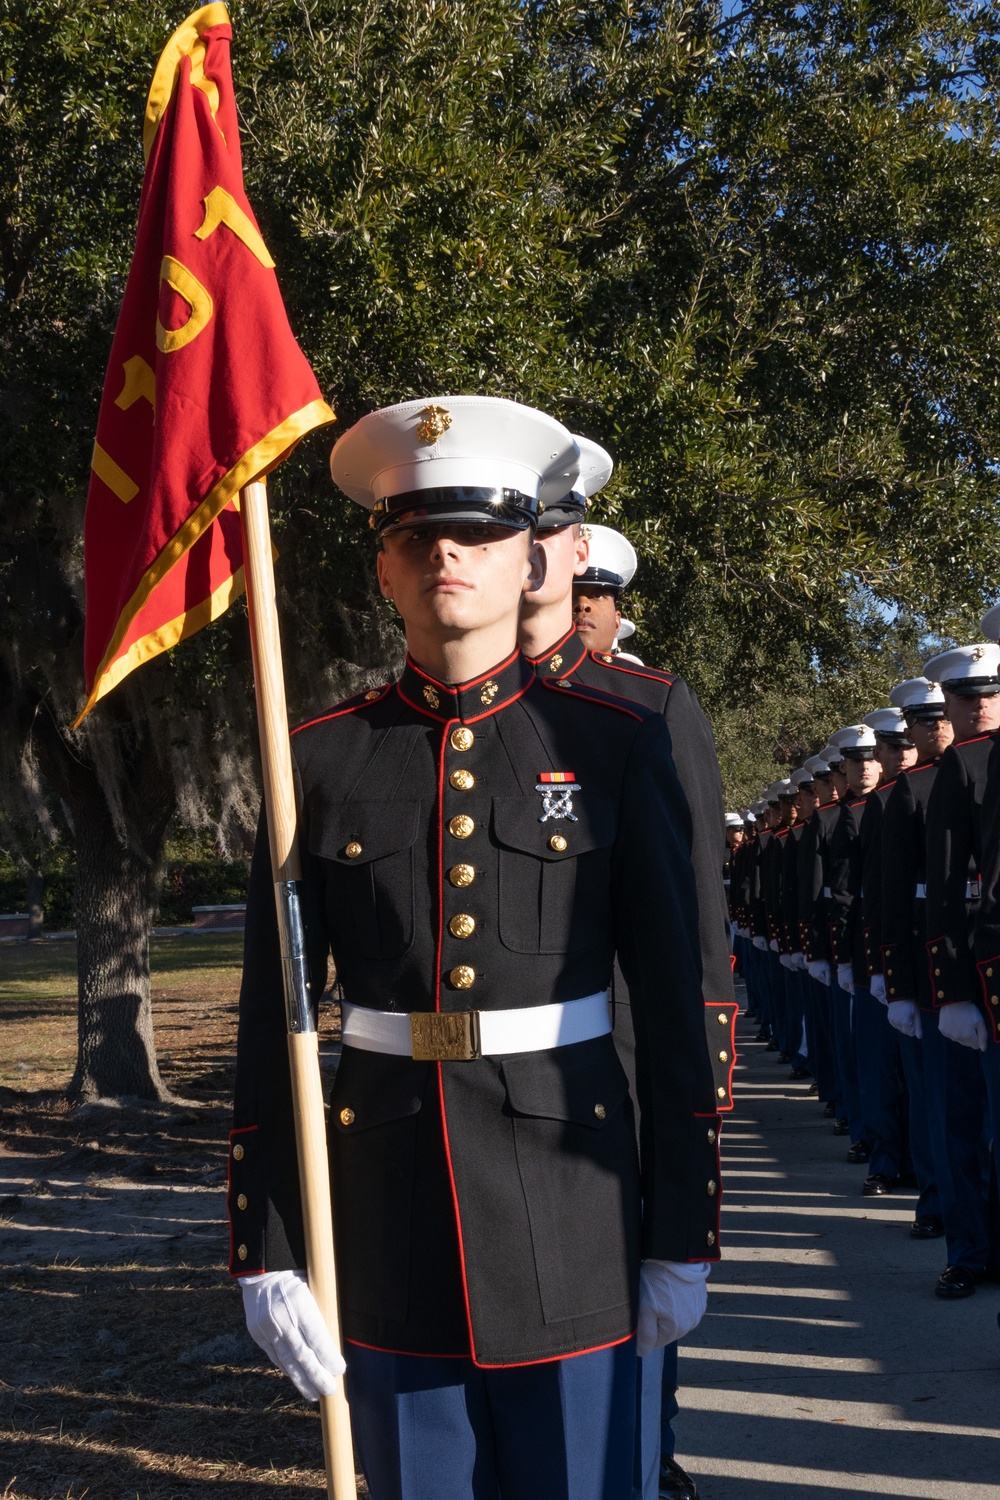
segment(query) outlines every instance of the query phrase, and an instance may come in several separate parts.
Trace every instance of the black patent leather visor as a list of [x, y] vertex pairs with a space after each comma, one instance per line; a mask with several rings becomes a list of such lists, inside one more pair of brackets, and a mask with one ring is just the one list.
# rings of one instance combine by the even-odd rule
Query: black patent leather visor
[[369, 524], [381, 535], [394, 530], [447, 521], [462, 524], [490, 524], [513, 530], [523, 530], [536, 524], [538, 516], [538, 500], [514, 489], [468, 486], [448, 486], [408, 492], [379, 500], [373, 508]]

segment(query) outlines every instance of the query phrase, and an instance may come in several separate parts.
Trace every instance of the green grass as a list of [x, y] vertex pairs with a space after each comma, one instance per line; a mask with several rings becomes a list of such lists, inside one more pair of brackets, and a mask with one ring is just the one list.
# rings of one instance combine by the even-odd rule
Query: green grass
[[[9, 1001], [75, 999], [77, 990], [75, 938], [0, 946], [0, 1004]], [[243, 933], [219, 933], [185, 937], [153, 937], [149, 946], [153, 988], [173, 988], [174, 977], [194, 971], [230, 971], [237, 976], [242, 966]], [[223, 975], [213, 972], [213, 983]]]

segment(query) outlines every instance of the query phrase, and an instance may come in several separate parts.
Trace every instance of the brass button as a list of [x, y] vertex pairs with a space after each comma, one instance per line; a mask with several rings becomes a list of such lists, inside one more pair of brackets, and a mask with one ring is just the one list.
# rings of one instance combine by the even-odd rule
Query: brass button
[[717, 1135], [715, 1129], [710, 1127], [707, 1133], [707, 1138], [710, 1145], [716, 1143]]
[[471, 967], [466, 965], [460, 965], [450, 970], [449, 979], [454, 988], [463, 990], [471, 988], [476, 978], [475, 970]]
[[721, 1050], [718, 1055], [719, 1061], [722, 1063], [728, 1063], [729, 1055], [727, 1051]]
[[237, 1208], [244, 1211], [248, 1205], [248, 1200], [245, 1194], [241, 1193], [237, 1199]]
[[993, 1006], [1000, 1004], [1000, 998], [996, 995], [991, 995], [990, 999]]
[[557, 686], [561, 688], [568, 689], [573, 685], [566, 679], [558, 679], [555, 684]]
[[346, 1107], [340, 1111], [340, 1121], [345, 1126], [349, 1126], [354, 1123], [356, 1117], [353, 1108]]
[[475, 737], [472, 730], [464, 726], [459, 726], [452, 730], [449, 739], [452, 748], [457, 751], [464, 752], [470, 749], [474, 742]]
[[726, 1097], [726, 1089], [721, 1086], [717, 1088], [717, 1097], [724, 1100]]
[[369, 690], [365, 695], [365, 699], [370, 702], [376, 700], [380, 695], [380, 690]]
[[609, 654], [601, 654], [601, 660], [609, 664], [612, 662], [612, 656]]
[[891, 977], [893, 972], [891, 968], [887, 968], [886, 972], [889, 977]]
[[709, 1179], [706, 1190], [710, 1197], [714, 1196], [717, 1190], [717, 1182], [713, 1179]]
[[597, 1119], [602, 1120], [606, 1119], [606, 1108], [601, 1102], [594, 1105], [594, 1113]]
[[566, 838], [559, 834], [553, 834], [548, 841], [548, 845], [551, 850], [555, 852], [564, 852], [568, 847]]
[[931, 948], [931, 952], [936, 955], [938, 951], [937, 945], [933, 945]]
[[449, 820], [448, 827], [450, 834], [454, 837], [460, 839], [466, 839], [474, 832], [475, 822], [470, 816], [462, 814], [454, 816]]
[[992, 977], [993, 973], [993, 968], [989, 966], [986, 970], [987, 977]]
[[939, 1000], [943, 1000], [945, 997], [944, 992], [940, 990], [936, 992], [936, 996]]
[[719, 1024], [724, 1025], [728, 1024], [728, 1017], [725, 1012], [718, 1012], [717, 1019]]
[[464, 863], [456, 865], [449, 870], [448, 875], [449, 882], [456, 888], [465, 888], [472, 884], [475, 878], [475, 870], [473, 866]]
[[242, 1261], [246, 1261], [248, 1254], [248, 1250], [246, 1244], [241, 1244], [238, 1248], [237, 1252], [238, 1258]]
[[715, 1245], [716, 1241], [716, 1235], [713, 1230], [709, 1230], [706, 1237], [707, 1243], [710, 1247]]
[[460, 913], [451, 918], [448, 925], [451, 935], [457, 939], [468, 939], [476, 929], [476, 919], [468, 913]]
[[935, 968], [934, 973], [936, 977], [940, 977], [941, 972], [940, 968]]
[[240, 1161], [244, 1158], [245, 1152], [244, 1148], [241, 1144], [237, 1144], [233, 1147], [232, 1154], [234, 1161]]
[[472, 773], [464, 769], [459, 769], [452, 772], [449, 777], [449, 781], [452, 788], [463, 791], [472, 789], [475, 783], [475, 778]]
[[350, 859], [355, 859], [363, 852], [362, 845], [356, 841], [352, 841], [345, 847], [345, 856]]

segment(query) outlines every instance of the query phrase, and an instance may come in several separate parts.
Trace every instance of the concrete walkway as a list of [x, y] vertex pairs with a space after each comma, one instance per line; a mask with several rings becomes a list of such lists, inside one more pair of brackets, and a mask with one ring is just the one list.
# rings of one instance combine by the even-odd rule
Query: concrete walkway
[[708, 1316], [681, 1351], [677, 1458], [698, 1481], [701, 1500], [798, 1500], [831, 1494], [855, 1500], [874, 1494], [929, 1500], [1000, 1500], [1000, 1285], [987, 1285], [965, 1302], [945, 1303], [933, 1296], [934, 1283], [945, 1262], [944, 1241], [914, 1242], [907, 1237], [916, 1195], [905, 1193], [871, 1201], [859, 1195], [865, 1169], [845, 1163], [846, 1139], [834, 1137], [820, 1105], [762, 1045], [749, 1041], [757, 1027], [742, 1017], [737, 1035], [736, 1108], [723, 1130], [723, 1261], [712, 1273]]

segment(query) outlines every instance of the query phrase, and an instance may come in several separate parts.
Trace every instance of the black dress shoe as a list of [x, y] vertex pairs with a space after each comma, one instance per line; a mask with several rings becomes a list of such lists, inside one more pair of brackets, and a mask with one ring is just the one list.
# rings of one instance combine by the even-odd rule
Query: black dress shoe
[[779, 1051], [777, 1059], [779, 1064], [787, 1064], [790, 1060], [790, 1055], [782, 1051]]
[[837, 1118], [832, 1133], [836, 1136], [841, 1136], [848, 1135], [850, 1130], [849, 1121], [842, 1118]]
[[826, 1103], [823, 1112], [824, 1118], [831, 1119], [836, 1119], [836, 1107], [835, 1102], [831, 1101]]
[[790, 1075], [791, 1079], [796, 1081], [811, 1077], [811, 1075], [807, 1069], [799, 1067], [792, 1068]]
[[770, 1052], [778, 1050], [778, 1043], [772, 1038], [768, 1040], [765, 1051], [766, 1050]]
[[766, 1042], [770, 1040], [770, 1034], [769, 1030], [766, 1026], [762, 1026], [758, 1032], [754, 1040], [758, 1042]]
[[972, 1296], [984, 1278], [984, 1272], [960, 1266], [947, 1266], [939, 1278], [935, 1288], [935, 1295], [945, 1300], [960, 1300]]
[[943, 1219], [938, 1215], [917, 1215], [909, 1229], [909, 1237], [918, 1240], [928, 1240], [942, 1237], [944, 1233]]
[[695, 1481], [670, 1457], [662, 1456], [661, 1460], [659, 1482], [659, 1497], [683, 1497], [683, 1500], [698, 1500], [698, 1493]]
[[880, 1196], [890, 1194], [893, 1190], [893, 1179], [884, 1174], [872, 1174], [865, 1178], [862, 1188], [862, 1196]]
[[870, 1161], [872, 1146], [866, 1141], [862, 1140], [852, 1144], [847, 1153], [846, 1160], [852, 1164], [862, 1164]]

